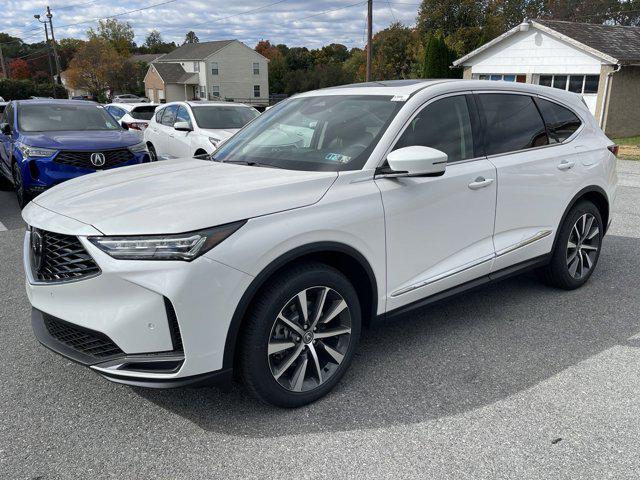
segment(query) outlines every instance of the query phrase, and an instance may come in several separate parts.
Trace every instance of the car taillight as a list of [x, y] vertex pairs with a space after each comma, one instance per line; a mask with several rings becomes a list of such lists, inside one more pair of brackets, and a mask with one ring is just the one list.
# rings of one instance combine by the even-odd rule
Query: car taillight
[[148, 125], [146, 123], [136, 122], [131, 122], [127, 124], [129, 128], [130, 129], [142, 131], [146, 129]]
[[614, 144], [607, 147], [610, 152], [613, 153], [617, 158], [619, 151], [619, 146]]

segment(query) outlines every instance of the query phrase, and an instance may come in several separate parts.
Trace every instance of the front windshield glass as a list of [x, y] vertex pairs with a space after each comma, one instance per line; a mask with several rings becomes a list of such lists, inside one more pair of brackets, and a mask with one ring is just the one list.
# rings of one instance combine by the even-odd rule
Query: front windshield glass
[[95, 104], [73, 104], [37, 103], [31, 104], [25, 103], [18, 106], [18, 121], [21, 132], [71, 131], [82, 131], [115, 130], [122, 129], [116, 121], [103, 107]]
[[337, 95], [296, 98], [284, 102], [265, 113], [225, 143], [214, 154], [214, 159], [223, 162], [234, 162], [270, 166], [288, 169], [312, 171], [360, 170], [388, 125], [402, 106], [402, 102], [394, 102], [390, 96], [355, 96]]
[[197, 107], [192, 107], [193, 113], [197, 124], [200, 128], [207, 129], [239, 129], [243, 127], [260, 114], [254, 108], [240, 107], [212, 106], [199, 106]]

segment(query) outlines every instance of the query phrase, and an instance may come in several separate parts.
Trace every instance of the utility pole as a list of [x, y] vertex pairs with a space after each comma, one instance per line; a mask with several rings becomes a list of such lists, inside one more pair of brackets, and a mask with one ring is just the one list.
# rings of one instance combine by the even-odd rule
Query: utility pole
[[50, 28], [51, 32], [51, 38], [53, 49], [54, 57], [56, 68], [56, 82], [61, 85], [60, 70], [60, 63], [57, 51], [52, 22], [52, 18], [53, 16], [50, 11], [50, 7], [47, 5], [47, 13], [46, 15], [49, 21]]
[[49, 67], [50, 74], [53, 79], [54, 76], [53, 67], [51, 57], [51, 46], [49, 42], [48, 29], [47, 23], [46, 19], [45, 21], [40, 20], [41, 16], [38, 14], [33, 16], [35, 17], [34, 18], [44, 25], [46, 43], [45, 43], [47, 51], [47, 55]]
[[367, 23], [367, 46], [366, 69], [366, 81], [369, 82], [371, 81], [372, 60], [372, 33], [373, 25], [372, 27], [373, 5], [373, 0], [368, 0]]
[[8, 78], [8, 74], [5, 63], [2, 48], [2, 44], [0, 44], [0, 66], [2, 69], [2, 77], [4, 78]]

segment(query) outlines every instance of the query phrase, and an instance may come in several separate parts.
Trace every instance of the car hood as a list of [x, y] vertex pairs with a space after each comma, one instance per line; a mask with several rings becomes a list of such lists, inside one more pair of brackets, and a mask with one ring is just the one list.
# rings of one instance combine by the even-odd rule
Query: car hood
[[206, 135], [216, 138], [220, 140], [224, 140], [230, 137], [240, 130], [238, 129], [201, 129], [201, 132]]
[[38, 132], [23, 134], [21, 140], [28, 145], [36, 147], [70, 150], [96, 150], [126, 147], [139, 143], [141, 139], [134, 133], [123, 130], [114, 130], [112, 131], [104, 130], [102, 131], [67, 131], [45, 132]]
[[44, 208], [90, 225], [107, 235], [181, 233], [310, 205], [320, 200], [337, 177], [337, 172], [307, 172], [219, 163], [192, 159], [178, 159], [126, 167], [109, 171], [94, 173], [65, 182], [38, 196], [33, 202]]

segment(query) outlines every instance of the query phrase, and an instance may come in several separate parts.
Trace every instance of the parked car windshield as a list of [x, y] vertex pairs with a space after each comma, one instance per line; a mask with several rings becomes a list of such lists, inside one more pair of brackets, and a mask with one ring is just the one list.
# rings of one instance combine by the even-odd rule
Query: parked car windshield
[[361, 169], [383, 133], [404, 103], [393, 101], [391, 96], [353, 96], [338, 95], [301, 98], [288, 100], [268, 111], [221, 146], [214, 154], [215, 160], [231, 163], [235, 162], [268, 166], [297, 170], [320, 171], [356, 170]]
[[197, 124], [200, 128], [207, 129], [240, 129], [260, 114], [255, 109], [244, 107], [208, 106], [191, 107]]
[[26, 103], [18, 105], [18, 122], [20, 130], [25, 132], [72, 131], [117, 130], [121, 128], [115, 119], [102, 107], [95, 104], [54, 104], [40, 103], [30, 104]]
[[154, 114], [157, 105], [153, 105], [149, 106], [144, 106], [136, 107], [129, 112], [130, 116], [135, 119], [142, 120], [151, 120]]

